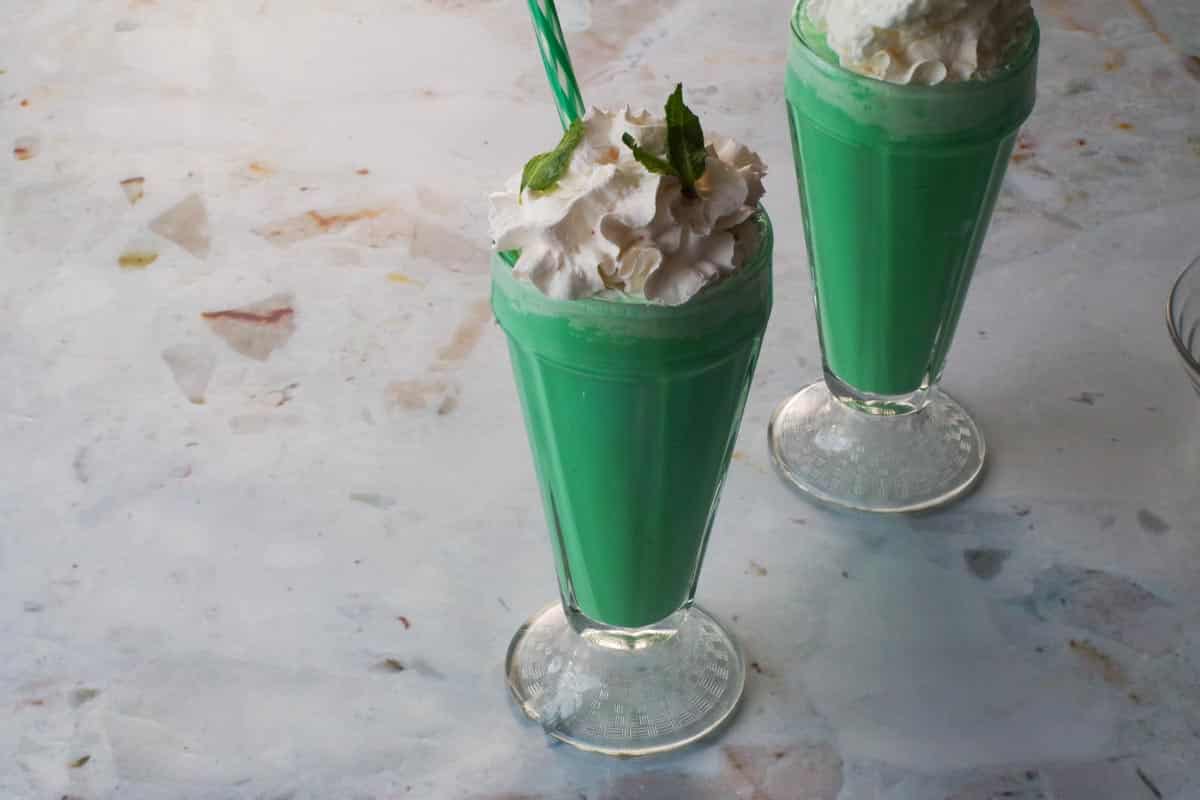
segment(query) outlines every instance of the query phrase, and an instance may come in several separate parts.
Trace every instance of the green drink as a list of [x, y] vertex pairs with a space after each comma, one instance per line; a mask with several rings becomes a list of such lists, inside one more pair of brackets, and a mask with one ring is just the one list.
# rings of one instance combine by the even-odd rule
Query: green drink
[[[509, 653], [509, 683], [524, 708], [559, 737], [584, 748], [635, 756], [678, 747], [711, 731], [733, 711], [744, 677], [740, 653], [716, 623], [691, 603], [771, 307], [772, 231], [764, 213], [757, 221], [758, 246], [739, 270], [680, 306], [661, 306], [629, 298], [553, 299], [511, 274], [511, 263], [499, 254], [492, 261], [492, 307], [509, 340], [511, 361], [537, 470], [563, 603], [537, 615], [518, 634]], [[568, 650], [563, 660], [587, 676], [599, 675], [625, 692], [616, 727], [600, 699], [581, 719], [578, 706], [594, 702], [572, 699], [566, 714], [545, 696], [564, 687], [551, 687], [545, 653]], [[573, 692], [583, 679], [563, 681]], [[613, 729], [625, 733], [613, 745]], [[696, 675], [712, 676], [696, 685]]]
[[549, 299], [528, 283], [514, 280], [508, 264], [498, 256], [493, 259], [493, 308], [509, 338], [511, 358], [551, 532], [562, 595], [569, 606], [593, 620], [615, 627], [636, 628], [657, 623], [690, 602], [771, 306], [770, 239], [765, 240], [753, 262], [683, 306], [670, 307], [599, 299], [571, 301]]
[[505, 663], [510, 691], [523, 712], [553, 737], [584, 750], [624, 757], [658, 754], [683, 747], [719, 729], [735, 710], [745, 688], [745, 660], [736, 642], [719, 623], [692, 601], [771, 307], [773, 237], [770, 223], [760, 204], [766, 167], [754, 151], [724, 136], [707, 137], [678, 84], [659, 118], [646, 111], [594, 109], [569, 124], [555, 149], [536, 155], [491, 198], [489, 217], [496, 252], [491, 265], [493, 311], [508, 338], [511, 362], [539, 481], [561, 600], [530, 618], [514, 635]]
[[796, 164], [827, 366], [838, 379], [862, 394], [905, 395], [938, 381], [1017, 132], [1034, 106], [1035, 42], [1019, 60], [993, 79], [932, 87], [896, 85], [860, 76], [842, 68], [800, 11], [801, 43], [795, 43], [790, 54], [786, 88]]
[[880, 511], [915, 510], [940, 504], [965, 492], [981, 474], [984, 456], [983, 438], [966, 413], [937, 387], [1018, 129], [1031, 112], [1035, 100], [1038, 35], [1035, 25], [1007, 64], [984, 78], [932, 86], [887, 83], [845, 69], [807, 18], [803, 0], [796, 8], [785, 88], [826, 374], [825, 386], [810, 387], [782, 406], [771, 426], [774, 456], [787, 476], [810, 495], [835, 504]]

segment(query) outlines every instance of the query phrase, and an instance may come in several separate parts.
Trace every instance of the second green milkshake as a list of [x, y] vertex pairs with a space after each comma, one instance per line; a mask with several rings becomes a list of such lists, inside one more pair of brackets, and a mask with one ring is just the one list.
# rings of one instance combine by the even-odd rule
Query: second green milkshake
[[[771, 426], [772, 452], [785, 475], [807, 493], [825, 502], [876, 511], [910, 511], [937, 505], [964, 493], [982, 473], [984, 439], [965, 412], [937, 388], [1018, 130], [1034, 108], [1039, 33], [1027, 0], [850, 2], [846, 0], [801, 0], [794, 11], [786, 83], [789, 117], [826, 377], [782, 406]], [[943, 54], [937, 48], [947, 42], [955, 44]]]

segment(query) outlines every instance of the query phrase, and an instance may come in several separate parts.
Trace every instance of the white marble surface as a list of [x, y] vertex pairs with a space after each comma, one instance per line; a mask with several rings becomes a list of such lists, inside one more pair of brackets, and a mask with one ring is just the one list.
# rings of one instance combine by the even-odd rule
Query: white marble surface
[[487, 313], [485, 193], [558, 134], [522, 2], [510, 0], [51, 0], [5, 4], [0, 20], [0, 713], [0, 798], [286, 800], [342, 798], [874, 800], [1071, 800], [1200, 798], [1200, 533], [1198, 407], [1164, 332], [1162, 306], [1172, 278], [1200, 249], [1200, 61], [1200, 7], [1191, 0], [1043, 0], [1042, 96], [1007, 184], [948, 372], [947, 386], [975, 411], [993, 445], [990, 471], [979, 493], [945, 513], [896, 521], [830, 513], [805, 504], [770, 472], [763, 434], [772, 407], [818, 373], [818, 355], [782, 104], [788, 1], [611, 0], [578, 10], [571, 42], [588, 101], [657, 105], [678, 79], [709, 126], [758, 145], [774, 168], [768, 203], [778, 225], [777, 304], [701, 587], [702, 602], [734, 623], [755, 665], [742, 714], [720, 741], [666, 760], [616, 764], [553, 747], [509, 707], [499, 664], [514, 627], [553, 596], [552, 567], [502, 337]]

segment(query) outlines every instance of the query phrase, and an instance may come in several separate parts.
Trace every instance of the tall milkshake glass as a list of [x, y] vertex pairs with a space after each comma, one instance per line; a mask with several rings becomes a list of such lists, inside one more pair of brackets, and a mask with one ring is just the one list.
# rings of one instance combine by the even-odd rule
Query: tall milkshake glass
[[769, 221], [761, 211], [755, 224], [757, 246], [739, 270], [680, 306], [662, 306], [628, 298], [560, 300], [545, 296], [529, 282], [516, 279], [504, 254], [493, 256], [491, 304], [508, 337], [511, 360], [540, 485], [562, 600], [531, 618], [513, 638], [506, 664], [509, 686], [520, 707], [554, 737], [586, 750], [621, 756], [649, 755], [681, 747], [718, 728], [734, 712], [744, 686], [745, 664], [738, 645], [714, 619], [692, 604], [698, 577], [771, 306], [772, 237]]
[[985, 78], [933, 86], [892, 84], [847, 71], [807, 19], [802, 0], [793, 14], [786, 89], [797, 179], [801, 197], [825, 376], [779, 406], [770, 424], [769, 441], [779, 470], [808, 496], [833, 505], [880, 512], [916, 511], [941, 505], [966, 493], [982, 474], [986, 447], [980, 430], [961, 406], [937, 387], [1018, 130], [1034, 106], [1038, 41], [1036, 24], [1008, 64]]

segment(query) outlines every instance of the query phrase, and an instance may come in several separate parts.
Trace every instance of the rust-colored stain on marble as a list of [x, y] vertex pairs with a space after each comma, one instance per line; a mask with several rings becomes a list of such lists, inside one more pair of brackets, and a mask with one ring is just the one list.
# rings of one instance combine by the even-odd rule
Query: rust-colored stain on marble
[[254, 229], [254, 233], [279, 246], [284, 246], [320, 236], [335, 233], [361, 221], [377, 219], [387, 212], [387, 208], [362, 208], [357, 210], [342, 212], [323, 212], [314, 210]]
[[477, 346], [488, 323], [492, 319], [490, 303], [487, 299], [474, 301], [465, 318], [455, 330], [449, 342], [437, 352], [438, 367], [443, 368], [455, 365], [467, 359]]
[[243, 307], [203, 312], [201, 316], [213, 331], [238, 353], [258, 361], [266, 361], [272, 352], [286, 344], [294, 333], [296, 312], [292, 305], [291, 294], [282, 293]]
[[314, 210], [307, 213], [305, 217], [312, 220], [318, 227], [327, 232], [334, 230], [339, 230], [355, 222], [379, 217], [384, 211], [375, 209], [365, 209], [347, 213], [334, 213], [326, 215]]
[[30, 102], [28, 98], [20, 100], [19, 106], [22, 108], [27, 108], [30, 106]]
[[1025, 131], [1021, 131], [1018, 135], [1015, 147], [1016, 151], [1011, 158], [1013, 163], [1019, 164], [1033, 158], [1036, 154], [1037, 143], [1031, 134]]
[[411, 622], [408, 617], [403, 615], [399, 615], [396, 619], [402, 624], [405, 630], [411, 629]]
[[1127, 54], [1125, 50], [1120, 48], [1111, 48], [1106, 51], [1104, 67], [1105, 72], [1114, 72], [1119, 70], [1125, 66], [1127, 62]]
[[158, 253], [150, 250], [134, 249], [123, 251], [118, 258], [118, 264], [122, 269], [129, 270], [139, 270], [147, 268], [158, 259]]
[[1088, 641], [1071, 639], [1068, 647], [1075, 653], [1094, 671], [1098, 672], [1105, 683], [1118, 687], [1128, 686], [1129, 680], [1121, 666], [1109, 655]]
[[446, 381], [436, 380], [404, 380], [391, 383], [387, 389], [388, 400], [393, 405], [407, 411], [415, 411], [424, 409], [434, 404], [438, 415], [443, 416], [452, 412], [458, 405], [458, 386]]
[[138, 203], [144, 197], [144, 188], [145, 178], [141, 176], [135, 176], [120, 181], [120, 185], [130, 205]]
[[276, 174], [277, 170], [273, 165], [263, 161], [251, 161], [245, 170], [252, 176], [260, 178], [264, 178]]
[[193, 193], [151, 221], [149, 225], [150, 230], [176, 244], [192, 255], [200, 259], [206, 259], [210, 250], [210, 241], [209, 223], [206, 206], [200, 195]]
[[[458, 387], [455, 383], [431, 376], [425, 379], [396, 381], [389, 385], [386, 392], [387, 401], [391, 405], [405, 410], [414, 411], [434, 406], [438, 415], [447, 415], [458, 407]], [[478, 345], [492, 313], [488, 299], [481, 299], [471, 305], [466, 316], [455, 329], [449, 341], [439, 349], [429, 371], [434, 374], [451, 370], [467, 359]]]
[[369, 175], [370, 171], [368, 168], [359, 168], [355, 170], [355, 174], [362, 176]]
[[1142, 0], [1127, 0], [1128, 4], [1135, 14], [1142, 18], [1146, 23], [1152, 32], [1165, 44], [1171, 44], [1169, 36], [1160, 28], [1154, 15]]
[[230, 310], [225, 310], [213, 312], [203, 312], [202, 317], [207, 320], [226, 319], [259, 324], [272, 324], [291, 316], [295, 311], [290, 308], [280, 308], [267, 313], [253, 313], [248, 311]]
[[1136, 130], [1136, 126], [1132, 123], [1124, 121], [1118, 121], [1113, 125], [1116, 129], [1127, 132], [1132, 132]]
[[21, 136], [14, 140], [12, 153], [15, 159], [21, 161], [26, 161], [32, 159], [37, 156], [40, 150], [40, 143], [36, 136]]
[[349, 243], [377, 249], [407, 242], [410, 257], [426, 258], [453, 272], [477, 271], [486, 265], [489, 252], [484, 245], [422, 215], [446, 218], [461, 205], [457, 200], [427, 187], [417, 187], [417, 202], [408, 207], [391, 203], [349, 210], [314, 210], [254, 228], [254, 233], [281, 247], [321, 236], [347, 231]]

